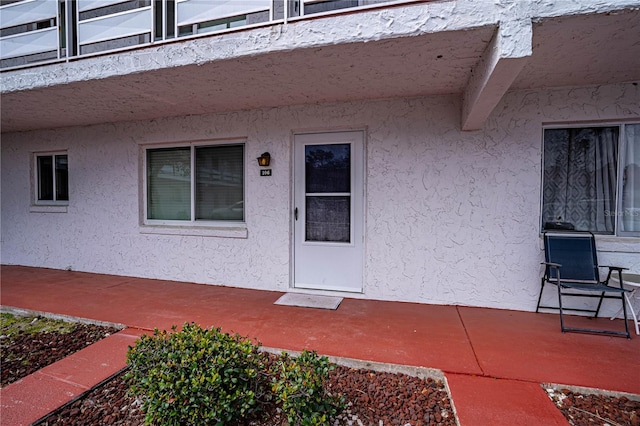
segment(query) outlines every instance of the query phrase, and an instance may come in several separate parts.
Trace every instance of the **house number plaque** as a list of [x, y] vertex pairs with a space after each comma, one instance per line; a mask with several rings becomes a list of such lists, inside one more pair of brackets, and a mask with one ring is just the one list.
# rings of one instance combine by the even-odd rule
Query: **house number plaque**
[[260, 176], [272, 176], [272, 169], [263, 169], [265, 170], [260, 170]]

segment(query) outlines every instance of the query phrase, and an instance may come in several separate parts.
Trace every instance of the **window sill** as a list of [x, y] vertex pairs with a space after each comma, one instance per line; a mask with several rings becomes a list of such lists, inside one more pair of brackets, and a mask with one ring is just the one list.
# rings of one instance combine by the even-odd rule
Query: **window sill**
[[640, 237], [634, 237], [602, 235], [595, 235], [598, 251], [602, 252], [625, 253], [640, 253]]
[[248, 231], [245, 225], [240, 225], [227, 227], [223, 226], [177, 226], [155, 225], [140, 225], [140, 234], [159, 235], [195, 236], [210, 237], [229, 238], [248, 239]]
[[68, 213], [68, 205], [31, 205], [29, 211], [33, 213]]
[[[640, 237], [632, 236], [599, 235], [595, 234], [597, 252], [622, 253], [633, 253], [635, 254], [640, 253]], [[539, 242], [541, 250], [544, 250], [543, 234], [541, 232]]]

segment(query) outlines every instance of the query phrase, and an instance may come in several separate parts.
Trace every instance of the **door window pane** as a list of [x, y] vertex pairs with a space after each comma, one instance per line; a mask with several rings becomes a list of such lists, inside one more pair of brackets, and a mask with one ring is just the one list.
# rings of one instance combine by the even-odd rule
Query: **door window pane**
[[245, 148], [241, 145], [228, 146], [196, 147], [196, 219], [205, 220], [227, 220], [240, 221], [244, 220], [244, 186], [243, 182], [244, 172], [243, 161]]
[[309, 145], [305, 147], [305, 165], [306, 169], [305, 184], [307, 193], [350, 193], [351, 189], [351, 148], [350, 144], [329, 144], [327, 145]]
[[172, 220], [190, 220], [191, 212], [190, 179], [190, 146], [180, 148], [173, 148], [151, 149], [147, 151], [147, 219]]
[[350, 225], [351, 209], [350, 205], [351, 201], [351, 196], [306, 196], [306, 241], [337, 242], [349, 243], [351, 230]]
[[565, 222], [572, 225], [575, 229], [613, 235], [615, 226], [619, 127], [600, 127], [557, 129], [548, 129], [544, 131], [544, 175], [543, 198], [543, 224], [554, 222]]

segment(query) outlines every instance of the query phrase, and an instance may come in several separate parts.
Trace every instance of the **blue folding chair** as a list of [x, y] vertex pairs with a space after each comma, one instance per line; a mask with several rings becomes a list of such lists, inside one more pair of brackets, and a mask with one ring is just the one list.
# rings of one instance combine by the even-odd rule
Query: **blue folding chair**
[[[541, 287], [536, 312], [540, 309], [558, 309], [560, 313], [561, 331], [593, 333], [630, 337], [624, 294], [627, 290], [623, 288], [622, 272], [625, 268], [610, 266], [601, 266], [609, 269], [605, 280], [601, 282], [600, 277], [596, 251], [595, 238], [592, 233], [578, 232], [547, 232], [543, 233], [545, 252], [545, 272], [541, 282]], [[621, 301], [625, 327], [626, 332], [607, 330], [565, 327], [563, 314], [564, 310], [594, 313], [593, 318], [598, 316], [603, 299], [617, 299]], [[563, 297], [587, 297], [599, 299], [597, 309], [581, 309], [567, 308], [563, 306]], [[540, 306], [545, 283], [556, 285], [558, 293], [559, 306]], [[621, 288], [609, 286], [609, 280], [616, 271]]]

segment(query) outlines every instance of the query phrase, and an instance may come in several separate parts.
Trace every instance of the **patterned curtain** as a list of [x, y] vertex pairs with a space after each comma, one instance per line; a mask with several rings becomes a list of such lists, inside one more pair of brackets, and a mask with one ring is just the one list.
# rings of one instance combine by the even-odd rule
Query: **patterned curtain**
[[621, 227], [621, 231], [626, 232], [636, 232], [640, 231], [640, 124], [625, 126], [625, 151], [623, 168], [622, 197]]
[[585, 230], [612, 235], [614, 231], [616, 208], [616, 186], [619, 127], [595, 127], [590, 128], [546, 129], [544, 135], [543, 223], [560, 221], [570, 223], [578, 230]]

